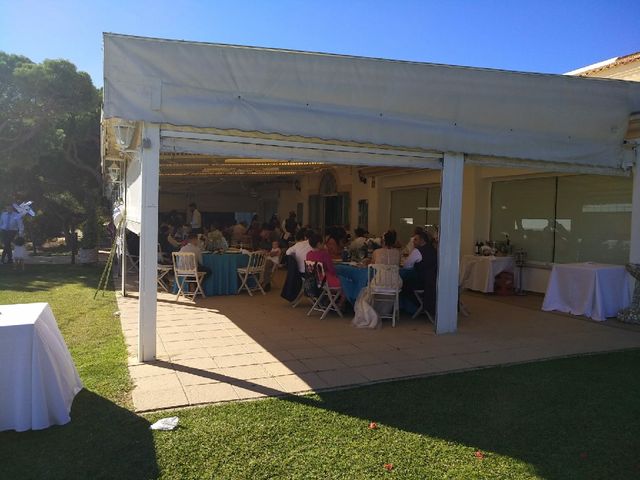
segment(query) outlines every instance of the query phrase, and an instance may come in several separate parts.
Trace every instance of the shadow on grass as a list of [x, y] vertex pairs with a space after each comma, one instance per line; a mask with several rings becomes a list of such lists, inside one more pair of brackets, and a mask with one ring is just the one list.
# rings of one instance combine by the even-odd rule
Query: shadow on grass
[[626, 352], [557, 360], [387, 383], [339, 391], [327, 391], [307, 396], [294, 396], [248, 381], [230, 377], [215, 372], [159, 361], [152, 364], [222, 382], [274, 397], [280, 397], [282, 401], [338, 413], [363, 420], [363, 426], [374, 420], [380, 425], [447, 441], [483, 451], [487, 459], [496, 454], [517, 459], [533, 466], [538, 475], [548, 479], [587, 478], [640, 478], [640, 462], [637, 457], [640, 445], [637, 433], [640, 429], [640, 380], [635, 373], [640, 365], [640, 350]]
[[146, 420], [98, 395], [83, 389], [76, 397], [72, 407], [70, 423], [38, 431], [0, 433], [0, 477], [10, 479], [87, 479], [112, 478], [123, 479], [150, 479], [159, 477], [152, 433]]
[[640, 439], [637, 434], [640, 429], [640, 380], [636, 372], [640, 366], [640, 350], [621, 353], [598, 355], [439, 376], [425, 379], [401, 381], [342, 391], [321, 393], [317, 396], [292, 400], [410, 432], [451, 441], [483, 451], [488, 457], [493, 453], [518, 459], [532, 465], [540, 476], [547, 479], [590, 478], [640, 478], [640, 462], [636, 453], [640, 450]]
[[78, 284], [92, 288], [97, 288], [97, 281], [105, 266], [101, 264], [92, 264], [90, 265], [27, 265], [24, 271], [14, 271], [11, 265], [0, 265], [0, 290], [9, 290], [17, 292], [40, 292], [49, 291], [54, 288], [71, 284]]

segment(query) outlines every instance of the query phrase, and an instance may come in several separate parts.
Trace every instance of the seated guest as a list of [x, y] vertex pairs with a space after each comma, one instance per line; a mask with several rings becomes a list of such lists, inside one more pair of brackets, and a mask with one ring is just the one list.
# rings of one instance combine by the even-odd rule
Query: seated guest
[[176, 229], [176, 231], [174, 235], [174, 238], [183, 245], [185, 244], [191, 228], [188, 224], [185, 224], [180, 227]]
[[239, 222], [231, 227], [231, 238], [232, 244], [238, 244], [242, 242], [243, 238], [247, 231], [246, 224], [243, 222]]
[[228, 243], [223, 234], [216, 225], [213, 225], [210, 232], [207, 234], [207, 238], [208, 248], [211, 250], [228, 250]]
[[307, 253], [306, 260], [311, 261], [318, 262], [323, 265], [329, 287], [336, 288], [341, 286], [340, 281], [337, 275], [333, 261], [328, 251], [324, 247], [321, 235], [314, 233], [309, 238], [309, 244], [312, 250]]
[[[404, 282], [403, 289], [403, 294], [412, 301], [414, 301], [413, 291], [418, 290], [424, 290], [423, 301], [423, 309], [433, 315], [435, 314], [435, 306], [438, 258], [437, 252], [433, 244], [433, 240], [427, 232], [423, 231], [418, 234], [414, 235], [414, 250], [408, 259], [420, 256], [419, 260], [414, 262], [412, 266], [414, 274], [407, 277]], [[408, 262], [405, 262], [404, 268], [408, 268]], [[416, 251], [419, 253], [414, 255]]]
[[356, 252], [361, 249], [367, 245], [367, 239], [366, 235], [368, 232], [364, 229], [359, 227], [354, 230], [355, 237], [349, 245], [349, 250], [353, 256], [355, 251]]
[[284, 285], [281, 292], [281, 297], [291, 302], [295, 301], [298, 296], [301, 292], [302, 282], [303, 276], [305, 272], [305, 262], [307, 253], [311, 250], [307, 237], [307, 233], [311, 230], [301, 229], [295, 235], [297, 243], [288, 248], [285, 253], [286, 257], [287, 274]]
[[281, 257], [282, 251], [279, 245], [279, 241], [273, 241], [272, 244], [271, 250], [269, 251], [268, 258], [272, 263], [276, 265], [280, 264]]
[[413, 251], [415, 247], [414, 244], [414, 236], [420, 234], [420, 232], [424, 231], [425, 230], [421, 227], [416, 227], [407, 245], [405, 246], [404, 251], [405, 254], [410, 255]]
[[305, 274], [305, 262], [308, 252], [312, 249], [309, 243], [308, 236], [312, 233], [311, 230], [301, 229], [295, 234], [296, 243], [285, 251], [286, 255], [294, 257], [297, 263], [299, 274]]
[[198, 272], [205, 272], [205, 280], [211, 275], [211, 271], [209, 267], [203, 265], [202, 251], [199, 246], [199, 239], [198, 234], [194, 233], [190, 233], [187, 237], [187, 242], [180, 250], [181, 253], [194, 253], [195, 255], [198, 266], [197, 268]]
[[328, 252], [331, 257], [336, 258], [341, 257], [342, 253], [346, 240], [346, 231], [343, 236], [344, 230], [334, 226], [327, 229], [326, 233], [325, 248]]
[[161, 253], [166, 254], [170, 257], [171, 253], [180, 249], [180, 245], [178, 241], [174, 238], [168, 225], [162, 225], [160, 228], [160, 232], [158, 238], [158, 244], [160, 245], [160, 249]]
[[382, 247], [373, 251], [371, 263], [377, 264], [398, 265], [400, 264], [400, 250], [396, 248], [397, 238], [397, 234], [394, 229], [385, 232], [382, 239]]

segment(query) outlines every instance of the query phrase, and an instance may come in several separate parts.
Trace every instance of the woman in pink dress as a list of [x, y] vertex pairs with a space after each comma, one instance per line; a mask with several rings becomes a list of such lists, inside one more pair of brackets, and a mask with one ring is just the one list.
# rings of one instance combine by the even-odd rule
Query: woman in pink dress
[[318, 262], [322, 264], [323, 266], [329, 287], [333, 288], [337, 288], [341, 286], [340, 281], [338, 277], [330, 254], [324, 247], [322, 237], [318, 234], [314, 232], [309, 239], [309, 243], [312, 248], [312, 250], [308, 252], [306, 260]]

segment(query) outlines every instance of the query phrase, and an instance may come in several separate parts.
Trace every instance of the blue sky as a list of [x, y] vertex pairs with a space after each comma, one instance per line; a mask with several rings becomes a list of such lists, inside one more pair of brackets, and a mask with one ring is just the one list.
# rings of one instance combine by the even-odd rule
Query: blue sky
[[289, 0], [235, 1], [94, 0], [0, 0], [0, 50], [27, 56], [37, 62], [49, 57], [70, 59], [80, 69], [90, 73], [96, 85], [102, 86], [102, 31], [154, 37], [281, 48], [536, 72], [561, 73], [609, 58], [640, 51], [640, 0], [445, 0], [433, 1]]

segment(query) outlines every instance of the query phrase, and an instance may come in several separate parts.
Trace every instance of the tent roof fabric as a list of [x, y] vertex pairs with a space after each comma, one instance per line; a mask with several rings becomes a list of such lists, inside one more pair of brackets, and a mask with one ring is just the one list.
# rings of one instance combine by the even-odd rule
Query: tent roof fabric
[[459, 152], [468, 154], [612, 168], [623, 167], [623, 142], [630, 114], [640, 110], [640, 83], [527, 73], [236, 46], [153, 39], [112, 34], [104, 34], [105, 117], [204, 128], [229, 129], [316, 138], [339, 142], [355, 142], [403, 148]]

